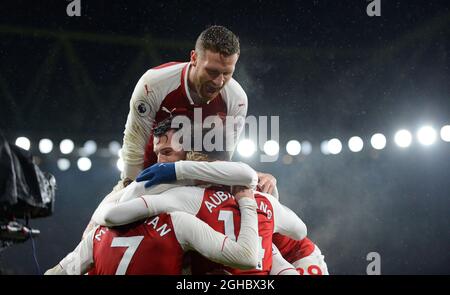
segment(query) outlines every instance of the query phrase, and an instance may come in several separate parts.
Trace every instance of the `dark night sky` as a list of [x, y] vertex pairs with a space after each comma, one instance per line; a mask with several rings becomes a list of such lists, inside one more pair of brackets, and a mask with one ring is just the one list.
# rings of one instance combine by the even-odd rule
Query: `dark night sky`
[[[366, 11], [367, 1], [199, 1], [82, 1], [82, 16], [69, 18], [65, 12], [67, 1], [18, 1], [0, 3], [0, 97], [2, 101], [0, 127], [10, 139], [24, 134], [35, 140], [44, 137], [59, 139], [70, 137], [81, 143], [89, 138], [105, 144], [114, 139], [120, 141], [128, 109], [128, 100], [134, 85], [146, 69], [167, 61], [186, 60], [199, 32], [211, 24], [224, 24], [240, 36], [242, 52], [235, 75], [249, 96], [249, 115], [280, 115], [280, 140], [282, 144], [292, 138], [312, 141], [314, 151], [309, 157], [296, 157], [291, 165], [285, 165], [281, 159], [274, 163], [258, 163], [256, 157], [246, 161], [256, 169], [270, 172], [277, 176], [283, 201], [303, 218], [309, 227], [309, 233], [325, 255], [331, 274], [364, 274], [367, 263], [365, 256], [372, 251], [380, 252], [382, 259], [382, 274], [450, 274], [450, 253], [449, 144], [439, 140], [436, 145], [425, 148], [416, 143], [406, 150], [400, 150], [392, 141], [394, 132], [402, 127], [414, 131], [426, 122], [437, 128], [450, 123], [450, 13], [448, 1], [382, 1], [381, 17], [368, 17]], [[83, 228], [101, 197], [110, 191], [118, 176], [111, 159], [94, 158], [94, 168], [85, 174], [72, 167], [68, 172], [59, 172], [55, 165], [56, 155], [42, 156], [42, 168], [55, 174], [59, 183], [55, 216], [32, 222], [43, 233], [36, 242], [42, 269], [51, 266], [75, 246]], [[0, 255], [0, 263], [15, 273], [35, 273], [30, 243], [11, 247]], [[366, 145], [362, 153], [354, 154], [345, 149], [339, 156], [323, 156], [318, 148], [322, 140], [336, 137], [347, 140], [352, 135], [361, 135]], [[376, 132], [384, 132], [389, 140], [386, 150], [376, 151], [368, 147], [370, 136]]]

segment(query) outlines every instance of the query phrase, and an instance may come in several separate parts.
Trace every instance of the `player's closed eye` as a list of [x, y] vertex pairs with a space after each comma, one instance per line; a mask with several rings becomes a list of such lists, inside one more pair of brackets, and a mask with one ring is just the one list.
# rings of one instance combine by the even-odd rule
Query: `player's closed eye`
[[208, 75], [212, 77], [216, 77], [216, 76], [220, 75], [220, 72], [215, 70], [211, 70], [207, 69], [206, 72], [207, 70]]
[[166, 148], [162, 149], [159, 153], [160, 155], [169, 156], [173, 153], [173, 149], [171, 148]]

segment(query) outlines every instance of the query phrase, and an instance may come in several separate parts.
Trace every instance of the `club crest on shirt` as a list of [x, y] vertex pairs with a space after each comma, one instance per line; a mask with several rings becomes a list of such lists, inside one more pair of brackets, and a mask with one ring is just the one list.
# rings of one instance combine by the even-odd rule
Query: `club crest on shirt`
[[146, 102], [142, 100], [139, 100], [135, 102], [135, 108], [139, 116], [143, 117], [148, 115], [150, 111], [150, 105]]

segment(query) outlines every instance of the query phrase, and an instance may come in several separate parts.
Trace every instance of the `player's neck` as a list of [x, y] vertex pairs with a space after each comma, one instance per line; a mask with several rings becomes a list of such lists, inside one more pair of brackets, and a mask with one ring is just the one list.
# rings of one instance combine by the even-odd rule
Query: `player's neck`
[[194, 80], [194, 71], [192, 70], [192, 66], [190, 66], [188, 70], [188, 80], [187, 78], [188, 90], [190, 95], [194, 103], [195, 104], [199, 105], [200, 104], [204, 104], [205, 102], [199, 95], [195, 89], [195, 87], [192, 81]]

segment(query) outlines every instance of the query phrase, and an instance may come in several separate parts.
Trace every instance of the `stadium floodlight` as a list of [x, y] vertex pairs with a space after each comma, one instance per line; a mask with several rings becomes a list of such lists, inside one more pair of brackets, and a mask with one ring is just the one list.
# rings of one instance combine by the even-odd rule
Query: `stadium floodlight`
[[386, 144], [386, 138], [383, 134], [379, 133], [375, 133], [371, 138], [371, 144], [374, 149], [381, 150], [385, 148]]
[[410, 132], [407, 130], [404, 129], [397, 131], [394, 137], [394, 140], [397, 145], [402, 148], [405, 148], [410, 146], [412, 141], [412, 136]]
[[92, 167], [92, 163], [90, 159], [86, 157], [82, 157], [78, 159], [77, 164], [78, 167], [80, 171], [88, 171]]
[[363, 140], [359, 137], [358, 136], [354, 136], [350, 138], [348, 142], [348, 146], [350, 150], [350, 151], [355, 152], [360, 152], [363, 148], [364, 144]]
[[69, 160], [64, 158], [61, 158], [57, 160], [57, 164], [58, 168], [62, 171], [65, 171], [69, 169], [71, 165]]
[[108, 149], [109, 147], [109, 152], [113, 155], [118, 155], [118, 153], [121, 148], [121, 146], [119, 142], [115, 141], [111, 141], [109, 144]]
[[278, 154], [279, 150], [279, 143], [274, 140], [268, 140], [270, 141], [266, 141], [263, 148], [265, 153], [270, 156], [274, 156]]
[[302, 147], [300, 143], [296, 140], [290, 140], [286, 145], [286, 150], [289, 155], [294, 156], [298, 155], [301, 151]]
[[321, 151], [324, 155], [328, 155], [330, 154], [328, 144], [328, 140], [324, 140], [326, 141], [322, 141], [320, 146], [321, 150]]
[[450, 142], [450, 125], [446, 125], [442, 127], [440, 131], [440, 135], [442, 140], [446, 142]]
[[86, 155], [90, 155], [94, 154], [97, 150], [97, 146], [96, 142], [92, 140], [87, 140], [89, 141], [86, 141], [83, 147], [83, 149], [86, 154]]
[[340, 140], [336, 138], [334, 138], [328, 141], [328, 150], [331, 154], [335, 155], [339, 154], [342, 150], [342, 144]]
[[26, 137], [18, 137], [15, 142], [15, 145], [23, 149], [28, 150], [30, 149], [31, 145], [31, 144], [30, 140]]
[[50, 153], [53, 149], [53, 143], [50, 139], [44, 138], [39, 141], [39, 149], [42, 154], [46, 154]]
[[301, 144], [301, 151], [304, 155], [308, 155], [311, 154], [312, 150], [312, 144], [308, 141], [303, 141]]
[[252, 156], [255, 152], [256, 151], [256, 147], [252, 140], [246, 139], [244, 139], [238, 143], [237, 150], [239, 154], [243, 157], [247, 158]]
[[74, 142], [72, 140], [68, 139], [65, 139], [60, 142], [60, 150], [62, 154], [70, 154], [74, 149]]
[[429, 126], [424, 126], [418, 130], [417, 135], [418, 141], [422, 144], [426, 146], [432, 145], [436, 140], [437, 136], [437, 132], [436, 131], [433, 127]]
[[119, 158], [116, 163], [117, 169], [121, 172], [123, 172], [124, 167], [124, 163], [122, 158]]

